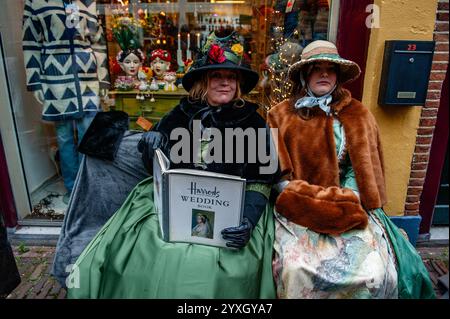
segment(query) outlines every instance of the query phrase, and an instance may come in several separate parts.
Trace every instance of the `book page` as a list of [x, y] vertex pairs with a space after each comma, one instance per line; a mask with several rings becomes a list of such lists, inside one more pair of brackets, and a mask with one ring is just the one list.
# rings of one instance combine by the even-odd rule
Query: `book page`
[[163, 173], [166, 167], [163, 156], [166, 157], [161, 150], [157, 149], [154, 156], [153, 161], [153, 175], [154, 197], [154, 202], [156, 210], [158, 214], [160, 224], [162, 233], [164, 237], [164, 234], [162, 229], [163, 223], [162, 224], [163, 205]]
[[160, 168], [161, 171], [164, 172], [168, 170], [170, 166], [170, 162], [168, 158], [166, 156], [161, 149], [159, 149], [159, 148], [155, 150], [155, 154], [154, 159], [158, 160], [157, 161], [157, 164]]

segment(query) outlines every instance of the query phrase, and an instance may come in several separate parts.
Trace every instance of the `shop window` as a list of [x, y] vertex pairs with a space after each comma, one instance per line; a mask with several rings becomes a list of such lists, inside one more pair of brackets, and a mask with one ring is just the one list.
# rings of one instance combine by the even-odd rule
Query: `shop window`
[[[20, 209], [19, 216], [22, 220], [48, 219], [61, 220], [67, 207], [64, 199], [67, 189], [63, 180], [61, 165], [64, 157], [58, 139], [57, 122], [66, 119], [58, 113], [66, 111], [76, 113], [79, 107], [95, 109], [97, 99], [102, 110], [123, 110], [130, 115], [130, 129], [143, 130], [154, 124], [187, 94], [180, 85], [181, 79], [212, 32], [218, 37], [225, 37], [237, 31], [243, 53], [251, 65], [260, 75], [260, 82], [247, 98], [260, 103], [262, 113], [289, 96], [290, 87], [287, 78], [287, 68], [300, 58], [301, 51], [310, 41], [329, 38], [330, 1], [324, 0], [109, 0], [23, 0], [19, 1], [3, 1], [0, 13], [0, 29], [3, 41], [6, 72], [0, 75], [0, 80], [9, 83], [11, 106], [1, 109], [0, 121], [13, 118], [10, 128], [15, 130], [19, 147], [5, 150], [9, 152], [18, 152], [23, 170], [25, 196], [15, 193], [16, 203], [30, 202], [29, 210]], [[68, 65], [71, 54], [70, 41], [63, 38], [72, 32], [64, 27], [73, 7], [87, 11], [80, 21], [80, 26], [91, 33], [85, 34], [74, 31], [74, 40], [79, 41], [77, 50], [83, 50], [73, 64]], [[119, 53], [131, 45], [137, 49], [137, 67], [131, 59], [126, 66]], [[70, 81], [75, 64], [83, 72], [75, 76], [77, 80], [89, 80], [89, 83], [75, 84]], [[71, 126], [65, 131], [79, 133], [83, 128]], [[20, 186], [15, 180], [23, 177], [19, 174], [10, 178]], [[157, 57], [160, 63], [152, 68], [152, 63]], [[58, 87], [50, 87], [50, 83], [63, 83]], [[67, 99], [67, 104], [58, 104], [61, 99]], [[45, 106], [37, 102], [34, 96], [41, 99]], [[49, 6], [54, 7], [51, 12], [46, 10]], [[33, 2], [33, 9], [26, 6]], [[63, 41], [64, 47], [58, 47]]]
[[[116, 94], [118, 90], [124, 90], [127, 84], [124, 74], [117, 62], [117, 54], [121, 49], [115, 32], [126, 25], [138, 30], [140, 45], [147, 59], [144, 63], [144, 69], [150, 67], [151, 54], [153, 50], [160, 49], [168, 51], [170, 56], [170, 71], [176, 71], [177, 85], [199, 48], [204, 45], [208, 36], [213, 32], [219, 37], [225, 37], [234, 32], [238, 33], [244, 48], [244, 53], [251, 62], [252, 67], [260, 73], [261, 80], [258, 86], [251, 94], [251, 99], [261, 103], [267, 109], [289, 96], [290, 86], [287, 80], [287, 69], [291, 64], [299, 59], [303, 47], [314, 40], [327, 39], [330, 5], [328, 0], [281, 0], [277, 1], [225, 0], [195, 1], [191, 0], [165, 1], [120, 1], [106, 0], [101, 2], [108, 44], [109, 62], [113, 87], [112, 95], [118, 103], [116, 107], [136, 116], [148, 115], [149, 120], [156, 122], [160, 118], [155, 110], [152, 115], [136, 105], [122, 106], [131, 100], [123, 100], [124, 93]], [[157, 100], [159, 91], [144, 93], [144, 99]], [[131, 97], [139, 93], [134, 91], [126, 95]], [[176, 95], [184, 93], [182, 89]]]

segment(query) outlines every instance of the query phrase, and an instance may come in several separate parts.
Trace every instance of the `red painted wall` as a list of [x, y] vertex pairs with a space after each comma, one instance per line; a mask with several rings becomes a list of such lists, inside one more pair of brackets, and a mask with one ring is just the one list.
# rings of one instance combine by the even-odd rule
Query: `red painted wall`
[[373, 4], [373, 0], [341, 0], [340, 5], [337, 39], [336, 40], [336, 45], [340, 54], [344, 58], [349, 59], [357, 63], [360, 67], [362, 72], [360, 77], [351, 83], [344, 86], [351, 91], [353, 97], [361, 101], [363, 93], [362, 95], [365, 70], [371, 29], [366, 27], [366, 20], [370, 13], [366, 11], [366, 7], [371, 4]]
[[4, 151], [2, 141], [0, 135], [0, 213], [3, 215], [4, 221], [7, 227], [15, 227], [17, 224], [17, 216], [12, 193], [7, 165]]

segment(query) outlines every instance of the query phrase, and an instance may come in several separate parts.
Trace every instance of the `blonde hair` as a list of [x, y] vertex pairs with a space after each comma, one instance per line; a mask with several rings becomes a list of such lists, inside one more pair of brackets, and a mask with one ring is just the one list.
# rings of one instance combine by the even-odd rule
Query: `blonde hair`
[[[189, 92], [188, 98], [192, 102], [196, 101], [200, 101], [204, 103], [208, 101], [206, 99], [207, 94], [207, 90], [209, 81], [209, 75], [211, 71], [209, 71], [200, 75], [200, 76], [195, 82]], [[237, 82], [236, 91], [233, 100], [237, 100], [242, 98], [242, 94], [240, 85], [241, 79], [240, 73], [238, 71], [237, 76]]]

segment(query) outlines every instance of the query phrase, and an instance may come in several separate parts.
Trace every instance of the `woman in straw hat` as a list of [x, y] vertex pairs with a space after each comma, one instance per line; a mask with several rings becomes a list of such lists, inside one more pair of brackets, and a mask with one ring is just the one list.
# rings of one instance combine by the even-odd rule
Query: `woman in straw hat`
[[412, 246], [386, 216], [382, 208], [386, 201], [383, 158], [378, 128], [372, 113], [341, 86], [360, 76], [360, 67], [355, 63], [340, 57], [334, 43], [318, 40], [305, 47], [300, 60], [291, 66], [288, 73], [293, 85], [292, 97], [271, 108], [268, 117], [270, 127], [278, 129], [278, 148], [282, 179], [278, 185], [280, 192], [275, 205], [275, 253], [273, 269], [279, 298], [425, 298], [434, 296], [429, 278], [420, 258]]
[[[150, 177], [137, 185], [122, 206], [109, 220], [83, 252], [76, 262], [68, 279], [72, 284], [68, 291], [68, 298], [275, 298], [275, 288], [271, 271], [274, 228], [272, 212], [266, 206], [274, 174], [260, 174], [261, 162], [248, 162], [250, 150], [246, 149], [246, 154], [241, 154], [246, 162], [206, 161], [175, 162], [170, 156], [172, 147], [181, 141], [170, 139], [173, 129], [182, 129], [186, 131], [216, 129], [224, 135], [225, 129], [240, 128], [245, 131], [249, 128], [268, 136], [266, 121], [257, 113], [257, 105], [244, 100], [241, 95], [250, 92], [258, 82], [258, 74], [248, 67], [243, 56], [243, 48], [234, 34], [224, 38], [216, 38], [212, 33], [194, 64], [181, 82], [189, 94], [155, 126], [153, 130], [144, 134], [138, 146], [145, 166], [152, 172], [154, 150], [159, 147], [171, 162], [169, 167], [205, 170], [239, 176], [246, 179], [247, 185], [242, 223], [236, 227], [214, 230], [221, 235], [231, 249], [193, 244], [165, 242], [162, 237], [157, 213], [153, 199], [153, 181]], [[194, 154], [204, 154], [209, 140], [194, 141], [195, 135], [190, 133], [188, 143]], [[228, 147], [222, 142], [224, 156]]]

